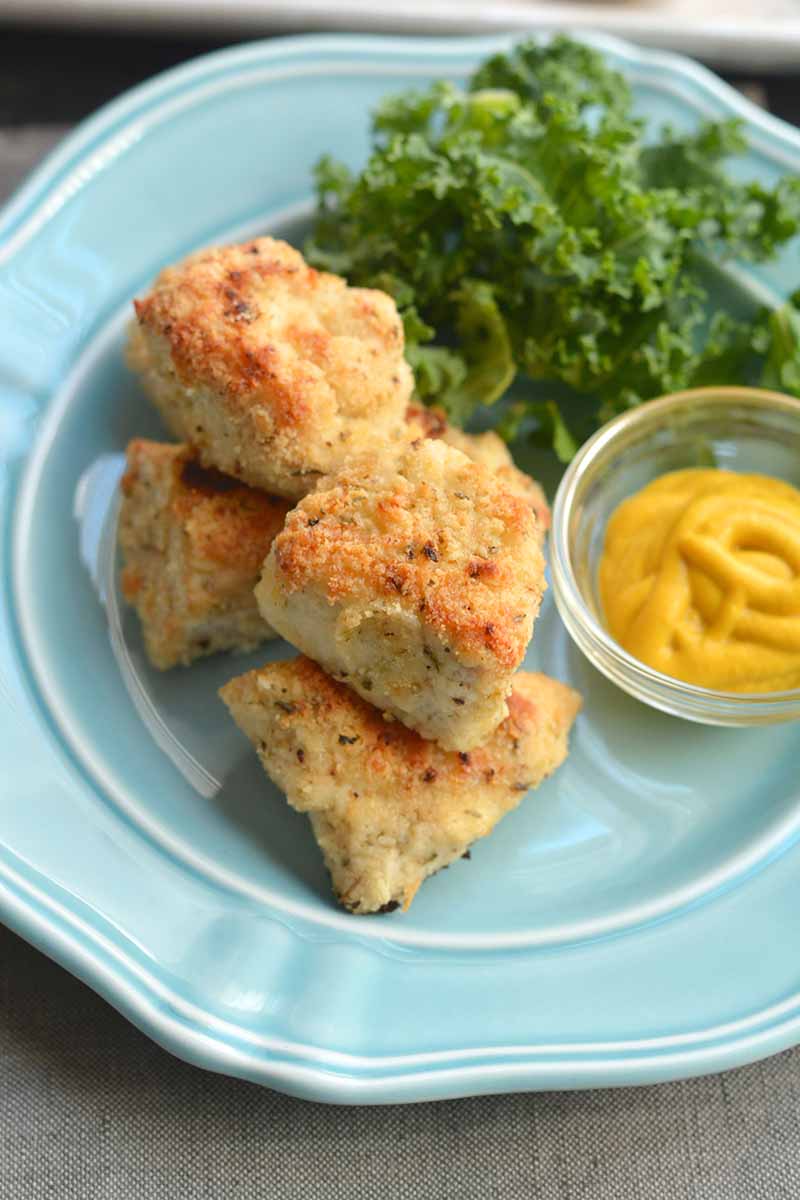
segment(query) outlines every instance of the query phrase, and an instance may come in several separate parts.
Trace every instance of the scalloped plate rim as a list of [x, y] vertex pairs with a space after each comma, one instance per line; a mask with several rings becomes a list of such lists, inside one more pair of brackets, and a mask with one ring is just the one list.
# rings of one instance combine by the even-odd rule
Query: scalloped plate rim
[[[0, 913], [9, 926], [79, 976], [162, 1045], [191, 1062], [277, 1087], [293, 1094], [332, 1102], [375, 1103], [535, 1088], [569, 1088], [656, 1081], [724, 1069], [783, 1049], [800, 1039], [800, 993], [739, 1022], [649, 1044], [641, 1039], [622, 1050], [620, 1043], [567, 1046], [498, 1046], [424, 1056], [402, 1055], [395, 1060], [334, 1054], [328, 1064], [312, 1045], [284, 1046], [260, 1057], [207, 1032], [218, 1019], [189, 1004], [137, 967], [141, 988], [125, 978], [134, 965], [75, 913], [39, 888], [0, 857]], [[48, 217], [88, 177], [109, 164], [109, 151], [129, 137], [137, 119], [223, 70], [290, 57], [349, 51], [356, 55], [385, 54], [489, 52], [515, 40], [514, 36], [415, 38], [384, 36], [326, 35], [275, 39], [219, 51], [164, 73], [101, 108], [51, 153], [0, 213], [0, 232], [9, 238], [0, 251], [0, 265], [37, 233]], [[800, 167], [800, 133], [756, 107], [705, 68], [670, 52], [640, 49], [610, 36], [579, 34], [580, 38], [624, 57], [630, 64], [679, 74], [724, 109], [745, 117], [773, 142], [794, 151]], [[500, 1060], [482, 1064], [456, 1065], [462, 1056]], [[411, 1063], [425, 1059], [426, 1070], [415, 1071]], [[566, 1054], [566, 1062], [551, 1061], [555, 1054]], [[355, 1074], [368, 1066], [369, 1078]], [[584, 1053], [583, 1063], [572, 1056]]]

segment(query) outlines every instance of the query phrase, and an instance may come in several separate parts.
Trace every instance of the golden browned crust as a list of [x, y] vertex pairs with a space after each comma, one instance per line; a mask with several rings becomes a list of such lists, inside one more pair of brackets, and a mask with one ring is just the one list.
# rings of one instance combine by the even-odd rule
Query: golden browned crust
[[253, 592], [263, 560], [288, 511], [288, 501], [260, 493], [218, 472], [201, 467], [186, 447], [135, 439], [127, 448], [127, 469], [120, 486], [123, 494], [119, 535], [125, 561], [120, 581], [124, 597], [136, 608], [142, 620], [146, 646], [154, 665], [165, 668], [223, 648], [249, 647], [274, 634], [259, 616]]
[[518, 673], [509, 702], [509, 715], [485, 746], [469, 753], [447, 752], [395, 722], [386, 722], [377, 711], [306, 658], [268, 665], [231, 681], [220, 691], [234, 718], [254, 744], [265, 769], [294, 807], [309, 814], [338, 898], [351, 912], [364, 913], [408, 906], [423, 879], [462, 855], [473, 841], [489, 833], [497, 821], [558, 766], [567, 754], [567, 735], [581, 703], [576, 692], [544, 676]]
[[137, 323], [132, 333], [128, 357], [175, 434], [195, 447], [202, 461], [255, 486], [293, 497], [304, 495], [322, 473], [337, 469], [348, 456], [399, 430], [414, 380], [404, 359], [402, 324], [392, 299], [380, 291], [348, 287], [342, 278], [310, 269], [297, 250], [273, 238], [260, 238], [241, 245], [205, 250], [162, 272], [149, 295], [135, 303]]
[[281, 588], [289, 594], [310, 588], [323, 591], [329, 603], [388, 599], [434, 630], [455, 654], [511, 672], [521, 664], [544, 589], [544, 564], [537, 542], [535, 517], [524, 500], [500, 486], [491, 472], [444, 445], [425, 441], [415, 443], [395, 461], [356, 461], [303, 500], [290, 515], [270, 554]]
[[421, 430], [426, 437], [442, 440], [460, 450], [471, 459], [482, 464], [494, 473], [507, 490], [523, 497], [531, 506], [536, 514], [539, 530], [542, 536], [549, 530], [551, 521], [550, 509], [541, 485], [515, 465], [512, 456], [503, 440], [493, 430], [479, 434], [470, 434], [450, 425], [444, 412], [436, 407], [429, 408], [417, 405], [408, 405], [406, 419], [412, 428]]

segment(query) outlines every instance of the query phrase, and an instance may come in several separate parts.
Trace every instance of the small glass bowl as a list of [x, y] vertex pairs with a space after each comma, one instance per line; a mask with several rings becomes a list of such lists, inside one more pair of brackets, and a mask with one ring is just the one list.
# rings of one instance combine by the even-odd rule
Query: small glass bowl
[[609, 517], [620, 502], [662, 474], [683, 468], [715, 466], [735, 471], [767, 474], [800, 487], [800, 401], [782, 394], [743, 387], [714, 387], [676, 393], [647, 403], [612, 420], [583, 445], [564, 475], [555, 498], [551, 539], [551, 563], [554, 597], [567, 631], [592, 664], [618, 686], [645, 703], [673, 715], [706, 724], [737, 726], [767, 724], [800, 718], [800, 688], [782, 692], [750, 693], [715, 691], [691, 685], [658, 672], [627, 653], [606, 631], [598, 589], [597, 571]]

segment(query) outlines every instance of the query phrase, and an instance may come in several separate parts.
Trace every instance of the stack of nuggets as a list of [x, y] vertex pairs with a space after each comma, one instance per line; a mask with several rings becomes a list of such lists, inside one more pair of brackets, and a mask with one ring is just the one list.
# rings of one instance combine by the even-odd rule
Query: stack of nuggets
[[562, 761], [580, 700], [569, 687], [519, 671], [545, 587], [541, 546], [549, 515], [541, 488], [518, 470], [495, 434], [474, 438], [449, 428], [441, 415], [409, 406], [412, 377], [402, 357], [402, 328], [391, 298], [314, 271], [286, 244], [261, 239], [243, 246], [205, 252], [163, 272], [150, 296], [139, 303], [129, 356], [171, 429], [188, 443], [178, 447], [135, 442], [129, 447], [121, 523], [125, 594], [138, 608], [151, 661], [163, 668], [223, 648], [247, 647], [276, 631], [308, 656], [268, 665], [231, 681], [221, 693], [234, 718], [255, 746], [265, 769], [295, 808], [308, 813], [340, 903], [360, 914], [408, 906], [423, 878], [460, 856]]
[[241, 245], [203, 251], [162, 272], [148, 297], [137, 302], [127, 357], [168, 426], [185, 443], [179, 446], [135, 441], [129, 446], [120, 528], [124, 556], [123, 591], [142, 619], [146, 649], [155, 666], [164, 669], [222, 649], [250, 649], [273, 633], [259, 616], [252, 593], [265, 555], [293, 502], [313, 487], [323, 471], [335, 470], [351, 454], [409, 439], [406, 409], [414, 380], [403, 356], [402, 325], [392, 300], [381, 292], [347, 287], [342, 279], [312, 270], [294, 248], [268, 237]]

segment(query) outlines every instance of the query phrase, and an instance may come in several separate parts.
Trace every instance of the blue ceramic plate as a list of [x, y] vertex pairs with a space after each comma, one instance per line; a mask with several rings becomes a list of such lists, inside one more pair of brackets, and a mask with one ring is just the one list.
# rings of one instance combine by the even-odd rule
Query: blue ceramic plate
[[[92, 985], [154, 1038], [188, 1060], [308, 1097], [347, 1102], [397, 1101], [510, 1090], [649, 1082], [729, 1067], [788, 1046], [800, 1038], [797, 915], [800, 909], [799, 727], [736, 731], [693, 726], [659, 715], [611, 688], [573, 649], [551, 605], [545, 610], [529, 662], [579, 687], [587, 699], [567, 765], [460, 863], [428, 882], [406, 915], [354, 919], [334, 908], [308, 827], [268, 784], [214, 694], [222, 681], [260, 659], [222, 657], [164, 676], [147, 671], [135, 625], [117, 603], [107, 506], [128, 437], [159, 433], [156, 419], [122, 364], [120, 349], [128, 305], [161, 265], [204, 243], [267, 231], [297, 239], [308, 216], [311, 165], [324, 150], [359, 165], [367, 148], [367, 112], [383, 93], [443, 76], [460, 78], [506, 40], [411, 40], [333, 37], [259, 43], [201, 59], [128, 94], [83, 124], [29, 181], [0, 219], [0, 349], [3, 576], [0, 656], [0, 918]], [[688, 61], [595, 39], [633, 82], [640, 112], [684, 128], [707, 116], [741, 115], [753, 142], [742, 173], [770, 180], [800, 168], [800, 138]], [[765, 289], [785, 293], [797, 282], [796, 252], [758, 275], [729, 277], [745, 308]]]

